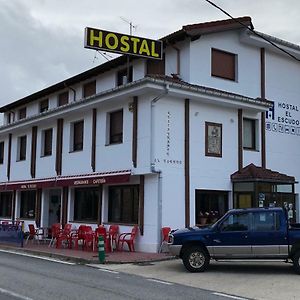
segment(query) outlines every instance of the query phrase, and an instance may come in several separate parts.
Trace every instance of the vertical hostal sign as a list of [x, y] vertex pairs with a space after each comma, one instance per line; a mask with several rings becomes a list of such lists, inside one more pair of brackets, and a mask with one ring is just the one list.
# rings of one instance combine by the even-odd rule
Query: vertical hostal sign
[[132, 55], [155, 59], [162, 59], [162, 42], [157, 40], [153, 40], [145, 38], [112, 32], [99, 29], [91, 28], [87, 27], [85, 30], [85, 48], [89, 48], [92, 49], [124, 54]]

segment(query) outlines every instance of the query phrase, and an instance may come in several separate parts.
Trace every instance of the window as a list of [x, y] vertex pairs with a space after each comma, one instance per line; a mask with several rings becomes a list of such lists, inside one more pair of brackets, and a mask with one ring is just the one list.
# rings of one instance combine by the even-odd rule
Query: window
[[18, 152], [18, 156], [17, 160], [22, 161], [22, 160], [26, 160], [26, 151], [27, 137], [25, 136], [21, 136], [20, 138], [19, 136], [18, 143], [18, 147], [19, 151]]
[[213, 123], [207, 122], [205, 122], [205, 155], [208, 156], [218, 157], [222, 157], [222, 124]]
[[109, 140], [109, 144], [111, 144], [122, 143], [123, 139], [123, 110], [121, 110], [116, 112], [110, 113], [110, 127]]
[[73, 151], [81, 151], [83, 148], [83, 135], [84, 125], [84, 121], [80, 121], [73, 123]]
[[139, 189], [138, 186], [114, 186], [109, 188], [109, 197], [108, 218], [108, 222], [113, 222], [129, 224], [137, 224], [138, 222], [139, 193]]
[[18, 113], [19, 119], [20, 120], [26, 118], [26, 107], [22, 107], [24, 108], [19, 109]]
[[255, 150], [256, 148], [256, 120], [244, 118], [243, 121], [243, 148], [246, 149]]
[[0, 142], [0, 164], [3, 164], [4, 160], [4, 142]]
[[96, 94], [96, 81], [94, 81], [84, 84], [83, 89], [83, 96], [84, 98], [87, 97], [91, 96]]
[[47, 99], [45, 99], [41, 101], [40, 104], [40, 113], [47, 111], [49, 107], [49, 100]]
[[35, 209], [36, 195], [36, 191], [32, 190], [33, 191], [21, 191], [20, 208], [20, 218], [34, 219], [35, 217]]
[[224, 231], [248, 231], [249, 227], [249, 214], [241, 213], [243, 214], [237, 214], [229, 215], [229, 216], [221, 225], [221, 230]]
[[10, 192], [2, 192], [4, 193], [0, 193], [0, 217], [5, 218], [9, 218], [11, 217], [12, 207], [12, 193]]
[[52, 128], [50, 129], [44, 130], [43, 132], [42, 143], [43, 141], [42, 150], [42, 156], [48, 156], [52, 155], [52, 142], [53, 132]]
[[67, 90], [66, 92], [60, 93], [58, 96], [58, 106], [62, 106], [68, 104], [69, 100], [69, 93]]
[[235, 81], [236, 79], [236, 59], [237, 55], [219, 50], [215, 49], [212, 49], [211, 56], [211, 75], [214, 76]]
[[274, 212], [260, 212], [258, 213], [254, 213], [253, 217], [254, 217], [253, 231], [272, 231], [279, 230], [280, 226], [280, 221], [279, 214]]
[[75, 197], [74, 200], [74, 221], [80, 221], [97, 222], [98, 218], [98, 212], [99, 194], [99, 190], [96, 188], [79, 188], [74, 190]]
[[132, 82], [133, 72], [133, 68], [131, 65], [129, 68], [129, 72], [128, 81], [127, 78], [127, 68], [120, 70], [117, 72], [117, 86], [119, 86], [127, 83]]

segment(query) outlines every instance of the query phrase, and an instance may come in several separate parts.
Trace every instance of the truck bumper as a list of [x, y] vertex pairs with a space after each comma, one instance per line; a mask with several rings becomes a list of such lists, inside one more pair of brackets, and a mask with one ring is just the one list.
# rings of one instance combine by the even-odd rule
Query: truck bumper
[[170, 244], [169, 246], [168, 244], [169, 251], [170, 253], [176, 256], [179, 256], [182, 246], [183, 245], [174, 245]]

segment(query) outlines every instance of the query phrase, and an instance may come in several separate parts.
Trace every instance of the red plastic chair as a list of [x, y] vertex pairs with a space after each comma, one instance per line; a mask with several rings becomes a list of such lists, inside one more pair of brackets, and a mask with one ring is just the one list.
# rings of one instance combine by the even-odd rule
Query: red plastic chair
[[162, 249], [164, 245], [167, 245], [168, 241], [168, 236], [171, 230], [171, 228], [169, 227], [162, 227], [161, 231], [162, 235], [162, 240], [161, 245], [159, 251], [160, 252], [162, 252]]
[[94, 233], [91, 226], [84, 226], [83, 229], [82, 233], [83, 243], [83, 250], [93, 250], [94, 248]]
[[52, 223], [51, 230], [51, 238], [50, 242], [48, 246], [49, 247], [53, 246], [56, 242], [59, 235], [61, 231], [61, 227], [60, 223], [54, 223], [53, 225]]
[[29, 231], [29, 232], [28, 236], [26, 240], [26, 244], [28, 243], [29, 239], [31, 239], [33, 243], [34, 240], [36, 240], [38, 244], [39, 242], [39, 237], [42, 236], [43, 238], [44, 233], [39, 231], [40, 230], [33, 225], [34, 224], [30, 224], [28, 225]]
[[113, 244], [115, 244], [115, 249], [119, 248], [118, 247], [118, 243], [119, 229], [119, 225], [110, 225], [108, 233], [111, 247], [111, 251], [113, 251], [114, 247], [113, 248]]
[[66, 224], [64, 227], [64, 228], [58, 235], [56, 239], [56, 248], [58, 248], [62, 247], [62, 242], [67, 240], [68, 248], [71, 248], [70, 244], [71, 240], [71, 232], [72, 224]]
[[137, 236], [138, 232], [138, 226], [134, 226], [131, 231], [131, 233], [124, 233], [120, 234], [118, 241], [118, 249], [121, 251], [123, 251], [124, 245], [125, 242], [128, 246], [130, 252], [134, 252], [135, 250], [134, 244], [136, 236]]
[[82, 245], [83, 245], [84, 241], [84, 235], [83, 237], [84, 229], [87, 226], [85, 225], [80, 225], [77, 231], [71, 232], [70, 243], [69, 247], [70, 245], [71, 249], [72, 247], [77, 250], [78, 250], [78, 246], [80, 240]]

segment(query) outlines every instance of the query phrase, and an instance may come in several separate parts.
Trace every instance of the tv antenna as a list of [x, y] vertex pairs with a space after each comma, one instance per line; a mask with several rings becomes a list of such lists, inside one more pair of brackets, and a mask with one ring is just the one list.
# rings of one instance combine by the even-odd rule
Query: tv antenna
[[[121, 21], [122, 20], [129, 25], [130, 36], [132, 35], [132, 31], [137, 28], [137, 25], [133, 25], [133, 22], [121, 16], [120, 17]], [[130, 82], [129, 81], [130, 70], [130, 66], [129, 63], [130, 63], [129, 59], [129, 55], [127, 55], [127, 68], [126, 83]]]

